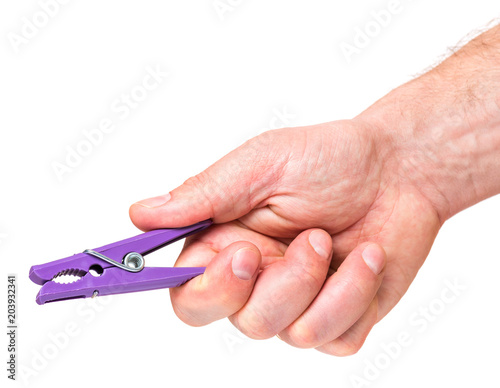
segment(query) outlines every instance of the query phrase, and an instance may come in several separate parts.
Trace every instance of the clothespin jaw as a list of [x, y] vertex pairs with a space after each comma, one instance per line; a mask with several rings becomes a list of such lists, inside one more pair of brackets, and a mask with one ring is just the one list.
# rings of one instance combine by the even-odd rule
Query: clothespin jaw
[[[29, 277], [33, 282], [42, 286], [36, 298], [37, 304], [63, 300], [133, 292], [180, 286], [190, 279], [203, 273], [206, 268], [200, 267], [191, 268], [181, 267], [168, 268], [158, 267], [145, 268], [143, 256], [181, 239], [204, 230], [212, 224], [211, 220], [206, 220], [196, 224], [181, 228], [155, 230], [130, 238], [90, 250], [62, 259], [31, 267]], [[57, 278], [64, 275], [74, 275], [78, 280], [65, 284], [56, 282]]]

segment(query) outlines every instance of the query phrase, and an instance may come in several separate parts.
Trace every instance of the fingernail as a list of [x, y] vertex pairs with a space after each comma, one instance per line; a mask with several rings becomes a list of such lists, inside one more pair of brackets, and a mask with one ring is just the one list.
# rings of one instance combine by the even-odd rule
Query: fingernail
[[331, 239], [326, 233], [318, 230], [315, 230], [310, 233], [309, 238], [309, 242], [318, 255], [324, 258], [328, 258], [330, 254], [332, 244]]
[[258, 268], [260, 263], [260, 258], [258, 253], [251, 249], [247, 248], [242, 248], [236, 252], [233, 256], [232, 263], [232, 271], [239, 279], [244, 280], [248, 280], [252, 279]]
[[382, 270], [385, 264], [385, 253], [379, 245], [375, 244], [371, 244], [371, 245], [366, 246], [361, 255], [363, 259], [367, 265], [372, 271], [377, 276]]
[[164, 204], [169, 201], [171, 197], [171, 193], [168, 193], [168, 194], [156, 197], [145, 199], [138, 202], [136, 204], [140, 205], [147, 208], [151, 208], [158, 207]]

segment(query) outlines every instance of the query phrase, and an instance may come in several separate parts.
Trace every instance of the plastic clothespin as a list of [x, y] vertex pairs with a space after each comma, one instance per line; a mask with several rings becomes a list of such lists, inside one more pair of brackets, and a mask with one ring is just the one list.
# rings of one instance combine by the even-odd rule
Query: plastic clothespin
[[[63, 300], [142, 291], [173, 287], [177, 287], [204, 272], [205, 267], [145, 267], [144, 256], [167, 245], [208, 228], [212, 224], [211, 220], [205, 220], [196, 224], [181, 228], [153, 230], [133, 237], [58, 260], [31, 267], [29, 277], [33, 282], [42, 286], [36, 298], [38, 304]], [[59, 283], [53, 280], [61, 275], [73, 275], [80, 278], [72, 283]]]

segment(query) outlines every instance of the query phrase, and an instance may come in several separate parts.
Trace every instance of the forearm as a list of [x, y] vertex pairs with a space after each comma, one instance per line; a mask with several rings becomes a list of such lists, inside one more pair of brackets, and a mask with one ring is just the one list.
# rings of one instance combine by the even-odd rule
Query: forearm
[[433, 204], [443, 222], [463, 209], [500, 192], [500, 27], [497, 26], [479, 36], [434, 69], [420, 77], [394, 90], [361, 114], [358, 118], [373, 123], [378, 136], [383, 137], [383, 144], [390, 144], [385, 156], [390, 167], [398, 169], [402, 184], [414, 184]]

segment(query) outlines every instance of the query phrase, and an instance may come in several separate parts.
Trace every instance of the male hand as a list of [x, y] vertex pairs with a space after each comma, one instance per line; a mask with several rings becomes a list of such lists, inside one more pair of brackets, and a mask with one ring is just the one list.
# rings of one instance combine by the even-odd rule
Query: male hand
[[190, 325], [203, 325], [227, 316], [236, 327], [251, 338], [262, 339], [276, 335], [293, 346], [316, 349], [333, 355], [350, 355], [360, 348], [373, 325], [387, 314], [405, 293], [425, 259], [442, 223], [457, 212], [500, 192], [500, 92], [500, 25], [477, 37], [433, 70], [393, 91], [354, 119], [307, 127], [270, 131], [252, 139], [167, 195], [139, 202], [130, 208], [131, 220], [143, 230], [165, 227], [180, 227], [210, 218], [217, 224], [205, 232], [188, 239], [177, 262], [177, 266], [207, 266], [206, 272], [179, 288], [170, 289], [175, 313]]
[[[182, 286], [170, 290], [175, 313], [186, 323], [197, 327], [225, 317], [250, 338], [263, 339], [276, 335], [293, 346], [316, 349], [334, 355], [351, 355], [360, 348], [373, 325], [387, 314], [406, 291], [425, 259], [441, 224], [438, 212], [414, 180], [407, 178], [413, 173], [411, 164], [402, 163], [391, 136], [382, 136], [383, 129], [360, 118], [300, 128], [291, 128], [266, 132], [249, 141], [165, 196], [147, 199], [131, 206], [131, 220], [142, 230], [185, 226], [211, 217], [216, 225], [204, 232], [189, 238], [175, 266], [207, 266], [206, 272]], [[431, 185], [431, 181], [418, 184]]]

